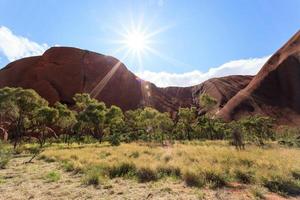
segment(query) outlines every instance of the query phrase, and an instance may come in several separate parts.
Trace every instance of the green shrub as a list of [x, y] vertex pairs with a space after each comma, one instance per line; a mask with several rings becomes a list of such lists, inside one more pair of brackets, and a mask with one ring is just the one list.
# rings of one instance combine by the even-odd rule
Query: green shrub
[[99, 180], [99, 176], [98, 174], [90, 173], [89, 174], [88, 173], [84, 179], [84, 183], [87, 185], [99, 185], [100, 181]]
[[287, 178], [276, 176], [277, 177], [272, 177], [270, 180], [266, 179], [262, 182], [264, 182], [264, 186], [270, 190], [272, 192], [274, 192], [284, 196], [288, 195], [293, 196], [295, 196], [300, 195], [300, 183], [296, 181], [292, 180], [291, 180]]
[[242, 170], [240, 170], [239, 169], [235, 171], [235, 178], [240, 182], [246, 184], [250, 184], [255, 182], [255, 179], [254, 172], [250, 171]]
[[1, 149], [0, 150], [0, 169], [2, 169], [6, 168], [7, 165], [11, 159], [11, 151], [8, 149], [3, 149], [5, 148]]
[[297, 171], [293, 171], [292, 174], [293, 178], [297, 180], [300, 180], [300, 171], [299, 170]]
[[75, 171], [73, 170], [75, 169], [73, 163], [65, 161], [64, 162], [63, 161], [61, 165], [63, 169], [67, 172]]
[[261, 187], [255, 186], [250, 188], [250, 192], [253, 194], [254, 198], [258, 200], [262, 200], [265, 199], [264, 193], [265, 193], [264, 189]]
[[239, 163], [247, 167], [251, 167], [256, 163], [252, 160], [251, 160], [243, 158], [244, 159], [239, 159]]
[[58, 182], [56, 181], [60, 180], [61, 176], [59, 172], [53, 171], [51, 172], [50, 172], [47, 174], [46, 175], [44, 178], [47, 182]]
[[100, 153], [100, 157], [101, 159], [105, 159], [107, 157], [111, 155], [111, 153], [109, 152], [104, 152], [106, 151]]
[[129, 156], [129, 157], [134, 158], [138, 158], [139, 156], [139, 152], [135, 151], [136, 152], [132, 152]]
[[95, 185], [95, 186], [100, 184], [100, 177], [102, 169], [102, 167], [94, 166], [92, 168], [88, 169], [85, 171], [85, 175], [83, 179], [83, 183], [87, 185]]
[[156, 169], [158, 176], [158, 178], [161, 178], [166, 176], [170, 176], [175, 177], [177, 178], [181, 176], [181, 171], [179, 167], [167, 166], [160, 166]]
[[141, 168], [138, 171], [137, 169], [137, 173], [138, 181], [142, 183], [146, 182], [153, 181], [157, 180], [157, 177], [155, 171], [149, 168], [143, 168], [145, 167]]
[[187, 186], [192, 187], [203, 187], [205, 185], [204, 178], [198, 174], [195, 173], [190, 171], [188, 171], [184, 173], [182, 178], [183, 178], [184, 181]]
[[1, 157], [0, 160], [0, 169], [5, 169], [7, 165], [10, 160], [10, 157], [6, 156], [8, 157]]
[[132, 163], [128, 163], [124, 162], [126, 163], [120, 163], [111, 167], [108, 168], [108, 174], [110, 178], [121, 177], [129, 176], [133, 176], [135, 174], [136, 170], [136, 166]]
[[23, 146], [17, 146], [14, 150], [15, 155], [16, 154], [20, 154], [24, 152], [25, 151], [25, 147]]
[[226, 178], [223, 174], [213, 171], [206, 171], [203, 173], [205, 178], [205, 182], [209, 184], [211, 188], [218, 188], [226, 186], [227, 182], [226, 183]]
[[120, 138], [119, 134], [115, 134], [117, 133], [113, 134], [108, 137], [108, 142], [113, 146], [119, 146], [121, 141], [120, 142]]

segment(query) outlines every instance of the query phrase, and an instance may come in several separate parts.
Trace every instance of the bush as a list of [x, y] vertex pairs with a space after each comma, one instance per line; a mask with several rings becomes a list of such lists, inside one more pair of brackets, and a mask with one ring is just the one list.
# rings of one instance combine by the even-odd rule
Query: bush
[[226, 183], [226, 178], [223, 174], [213, 171], [206, 171], [205, 173], [204, 171], [205, 182], [209, 184], [211, 188], [218, 188], [226, 186], [227, 182]]
[[300, 180], [300, 171], [293, 171], [292, 174], [293, 178], [297, 180]]
[[136, 170], [136, 166], [132, 163], [128, 163], [124, 162], [126, 163], [121, 163], [108, 168], [108, 174], [110, 178], [121, 177], [129, 176], [133, 176], [135, 174]]
[[139, 152], [135, 151], [136, 152], [132, 152], [129, 156], [131, 158], [138, 158], [139, 156]]
[[235, 178], [240, 182], [246, 184], [254, 183], [255, 181], [255, 177], [253, 172], [252, 171], [236, 170], [235, 173]]
[[158, 178], [161, 178], [165, 176], [169, 176], [176, 177], [176, 178], [181, 176], [181, 172], [180, 168], [176, 167], [168, 166], [161, 166], [156, 169], [158, 176]]
[[18, 146], [14, 149], [14, 153], [18, 155], [23, 153], [25, 151], [25, 147], [23, 146]]
[[73, 163], [65, 161], [64, 162], [63, 161], [61, 165], [62, 167], [66, 172], [70, 172], [74, 170], [75, 169]]
[[149, 168], [142, 168], [138, 170], [137, 173], [138, 181], [142, 183], [146, 182], [153, 181], [157, 180], [157, 177], [155, 171]]
[[267, 180], [267, 179], [262, 182], [264, 182], [264, 186], [270, 190], [272, 192], [274, 192], [284, 196], [288, 195], [293, 196], [295, 196], [300, 195], [300, 186], [299, 182], [292, 180], [291, 180], [287, 178], [281, 177], [275, 176], [277, 177], [272, 177], [271, 180]]
[[2, 169], [6, 168], [6, 167], [8, 163], [11, 159], [11, 151], [8, 149], [3, 149], [5, 148], [1, 149], [0, 150], [0, 169]]
[[9, 161], [10, 161], [10, 157], [8, 156], [4, 156], [2, 157], [1, 155], [0, 160], [0, 169], [5, 169]]
[[84, 183], [87, 185], [99, 185], [100, 181], [99, 180], [99, 176], [98, 174], [90, 173], [89, 174], [88, 173], [84, 179]]
[[260, 200], [265, 199], [264, 193], [265, 193], [264, 189], [261, 187], [259, 187], [255, 186], [251, 188], [250, 191], [253, 195], [255, 199], [256, 199]]
[[47, 182], [58, 182], [56, 181], [60, 180], [61, 176], [59, 172], [54, 171], [50, 172], [43, 178], [47, 180]]
[[119, 135], [115, 134], [114, 134], [110, 136], [109, 135], [108, 142], [113, 146], [119, 146], [121, 141], [120, 142], [120, 138]]
[[83, 179], [83, 183], [87, 185], [95, 185], [95, 186], [100, 184], [100, 174], [102, 169], [98, 167], [94, 166], [96, 167], [93, 167], [89, 169], [85, 172], [85, 177]]
[[203, 187], [205, 185], [204, 178], [198, 174], [195, 173], [190, 171], [188, 171], [184, 173], [182, 179], [183, 177], [183, 179], [187, 186], [192, 187]]

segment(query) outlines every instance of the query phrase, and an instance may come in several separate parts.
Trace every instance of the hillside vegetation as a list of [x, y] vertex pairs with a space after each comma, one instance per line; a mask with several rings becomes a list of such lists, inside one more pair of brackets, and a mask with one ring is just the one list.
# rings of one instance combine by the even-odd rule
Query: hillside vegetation
[[[204, 115], [198, 116], [198, 107], [180, 108], [175, 118], [171, 118], [169, 113], [162, 113], [149, 107], [124, 112], [116, 106], [107, 107], [104, 103], [92, 98], [87, 94], [75, 94], [74, 99], [74, 105], [65, 105], [61, 103], [50, 105], [33, 90], [25, 90], [21, 88], [2, 88], [0, 92], [0, 135], [6, 143], [0, 143], [0, 168], [9, 168], [9, 161], [27, 152], [33, 156], [23, 164], [31, 164], [36, 157], [45, 162], [57, 162], [63, 170], [80, 176], [82, 185], [105, 185], [107, 181], [119, 178], [144, 183], [155, 182], [166, 179], [179, 181], [192, 188], [209, 188], [213, 190], [221, 188], [229, 188], [236, 184], [268, 189], [268, 191], [277, 193], [283, 196], [293, 196], [298, 197], [300, 193], [300, 169], [299, 150], [300, 142], [299, 129], [288, 127], [274, 127], [274, 120], [265, 116], [250, 116], [228, 123], [216, 118], [211, 114], [216, 110], [216, 101], [206, 93], [199, 96], [199, 104], [205, 111]], [[63, 175], [55, 171], [51, 171], [42, 177], [46, 182], [58, 182]], [[261, 199], [260, 189], [253, 189], [253, 195]]]

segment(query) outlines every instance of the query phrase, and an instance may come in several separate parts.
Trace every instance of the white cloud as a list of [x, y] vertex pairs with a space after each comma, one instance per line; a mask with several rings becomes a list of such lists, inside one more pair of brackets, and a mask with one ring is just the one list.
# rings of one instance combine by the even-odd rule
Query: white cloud
[[270, 56], [266, 56], [261, 58], [253, 58], [230, 61], [218, 67], [211, 68], [206, 72], [202, 72], [197, 70], [189, 72], [184, 73], [180, 73], [158, 72], [144, 71], [140, 73], [136, 73], [139, 77], [150, 82], [154, 83], [158, 86], [162, 87], [171, 86], [190, 86], [198, 84], [202, 82], [211, 78], [224, 76], [231, 75], [255, 75], [260, 69]]
[[47, 48], [48, 50], [48, 45], [46, 44], [39, 44], [26, 38], [22, 36], [15, 35], [10, 29], [4, 26], [0, 26], [0, 53], [4, 55], [10, 62], [20, 58], [37, 55], [41, 55]]

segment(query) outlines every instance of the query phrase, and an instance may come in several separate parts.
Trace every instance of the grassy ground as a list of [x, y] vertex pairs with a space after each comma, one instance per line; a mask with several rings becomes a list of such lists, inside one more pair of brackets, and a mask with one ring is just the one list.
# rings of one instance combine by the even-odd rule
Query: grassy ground
[[66, 171], [78, 172], [83, 174], [82, 183], [89, 185], [99, 185], [103, 184], [109, 180], [120, 177], [142, 183], [153, 182], [158, 182], [167, 178], [175, 181], [179, 181], [190, 187], [197, 188], [209, 188], [216, 190], [217, 188], [230, 187], [235, 184], [241, 185], [245, 184], [252, 188], [252, 193], [259, 198], [261, 188], [277, 193], [283, 196], [300, 196], [300, 149], [282, 147], [276, 144], [271, 144], [263, 149], [256, 146], [247, 146], [246, 150], [242, 151], [237, 151], [234, 147], [230, 146], [225, 141], [214, 141], [198, 142], [194, 142], [176, 143], [172, 145], [164, 146], [153, 144], [137, 143], [125, 144], [115, 147], [105, 144], [77, 145], [76, 144], [69, 146], [59, 144], [48, 148], [42, 153], [41, 158], [48, 162], [58, 161], [63, 169]]
[[277, 195], [268, 193], [261, 188], [241, 186], [233, 187], [226, 187], [215, 190], [204, 188], [188, 187], [180, 180], [176, 180], [169, 178], [139, 184], [136, 180], [120, 178], [108, 179], [98, 185], [87, 185], [82, 182], [82, 174], [79, 173], [67, 172], [61, 168], [58, 162], [46, 162], [43, 160], [35, 160], [33, 163], [23, 164], [31, 158], [27, 155], [20, 155], [13, 157], [5, 168], [0, 170], [0, 200], [22, 200], [26, 199], [37, 200], [68, 200], [72, 199], [81, 200], [97, 200], [101, 199], [106, 200], [122, 200], [126, 199], [135, 200], [147, 199], [174, 200], [199, 200], [203, 199], [210, 200], [223, 200], [227, 199], [234, 200], [249, 200], [261, 196], [267, 197], [267, 199], [279, 200], [283, 199]]

